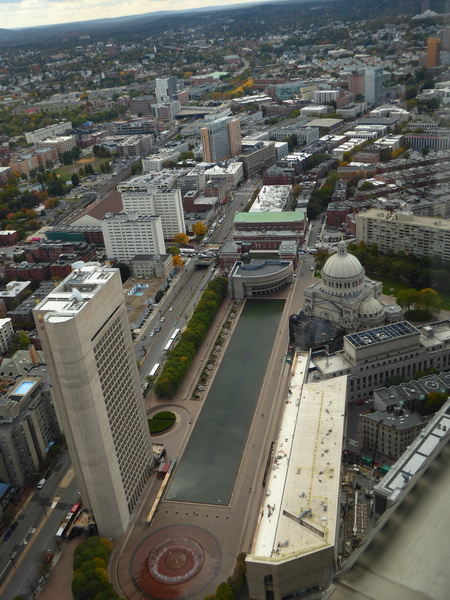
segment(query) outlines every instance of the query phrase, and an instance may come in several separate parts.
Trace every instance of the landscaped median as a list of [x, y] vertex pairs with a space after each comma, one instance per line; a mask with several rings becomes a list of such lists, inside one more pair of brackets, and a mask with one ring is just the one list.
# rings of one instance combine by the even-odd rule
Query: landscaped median
[[161, 398], [169, 398], [175, 395], [182, 383], [195, 357], [197, 352], [208, 332], [226, 295], [228, 284], [228, 279], [219, 276], [210, 282], [203, 293], [186, 329], [182, 334], [179, 342], [169, 354], [161, 373], [155, 384], [155, 394]]
[[152, 418], [148, 420], [150, 432], [152, 434], [161, 433], [170, 429], [173, 425], [176, 419], [176, 417], [174, 413], [170, 411], [163, 411], [156, 414]]

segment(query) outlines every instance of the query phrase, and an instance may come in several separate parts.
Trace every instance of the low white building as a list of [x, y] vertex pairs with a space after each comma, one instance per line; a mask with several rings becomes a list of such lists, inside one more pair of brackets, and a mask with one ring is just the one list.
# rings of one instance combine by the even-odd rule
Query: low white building
[[291, 185], [271, 185], [269, 186], [263, 186], [251, 207], [249, 212], [280, 212], [287, 208], [291, 198]]
[[309, 364], [308, 353], [299, 353], [294, 356], [289, 392], [281, 423], [279, 436], [274, 446], [273, 461], [267, 472], [266, 493], [263, 502], [252, 547], [246, 558], [247, 578], [250, 599], [259, 600], [302, 597], [310, 592], [318, 592], [329, 584], [335, 571], [339, 544], [340, 508], [340, 474], [345, 425], [346, 377], [338, 377], [330, 381], [319, 383], [307, 383]]

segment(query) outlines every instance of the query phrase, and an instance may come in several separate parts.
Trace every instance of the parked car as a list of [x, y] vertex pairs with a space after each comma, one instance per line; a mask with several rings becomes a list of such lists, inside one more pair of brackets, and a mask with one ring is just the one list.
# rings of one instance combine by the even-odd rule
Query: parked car
[[10, 537], [12, 533], [12, 530], [10, 529], [8, 530], [7, 530], [3, 538], [3, 541], [7, 541]]

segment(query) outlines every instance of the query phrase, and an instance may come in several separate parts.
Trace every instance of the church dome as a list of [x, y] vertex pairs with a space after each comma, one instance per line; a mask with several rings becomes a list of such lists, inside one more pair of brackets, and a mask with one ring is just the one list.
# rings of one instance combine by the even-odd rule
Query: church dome
[[379, 301], [372, 297], [371, 297], [362, 301], [359, 307], [358, 311], [358, 315], [364, 318], [368, 318], [377, 316], [383, 313], [384, 311], [383, 307]]
[[326, 262], [321, 272], [322, 278], [324, 277], [334, 279], [347, 280], [357, 278], [364, 276], [364, 270], [359, 260], [354, 256], [347, 253], [347, 246], [345, 242], [341, 240], [338, 247], [338, 252], [332, 255]]

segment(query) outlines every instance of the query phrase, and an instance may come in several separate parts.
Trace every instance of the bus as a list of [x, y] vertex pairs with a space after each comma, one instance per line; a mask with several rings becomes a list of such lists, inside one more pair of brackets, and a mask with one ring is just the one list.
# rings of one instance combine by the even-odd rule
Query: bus
[[181, 331], [180, 329], [175, 329], [173, 333], [170, 337], [170, 341], [171, 339], [174, 343], [174, 341], [177, 340], [180, 335]]
[[175, 340], [169, 339], [164, 348], [164, 352], [166, 353], [169, 352]]
[[151, 370], [149, 374], [150, 377], [155, 377], [158, 373], [160, 369], [161, 365], [160, 363], [156, 363]]
[[180, 249], [180, 253], [183, 257], [183, 255], [187, 256], [191, 256], [195, 255], [197, 251], [195, 249], [187, 248], [182, 248]]
[[71, 509], [67, 514], [63, 521], [62, 521], [59, 529], [56, 534], [56, 539], [60, 540], [64, 539], [68, 532], [72, 524], [76, 519], [79, 513], [82, 505], [78, 503], [73, 505]]

